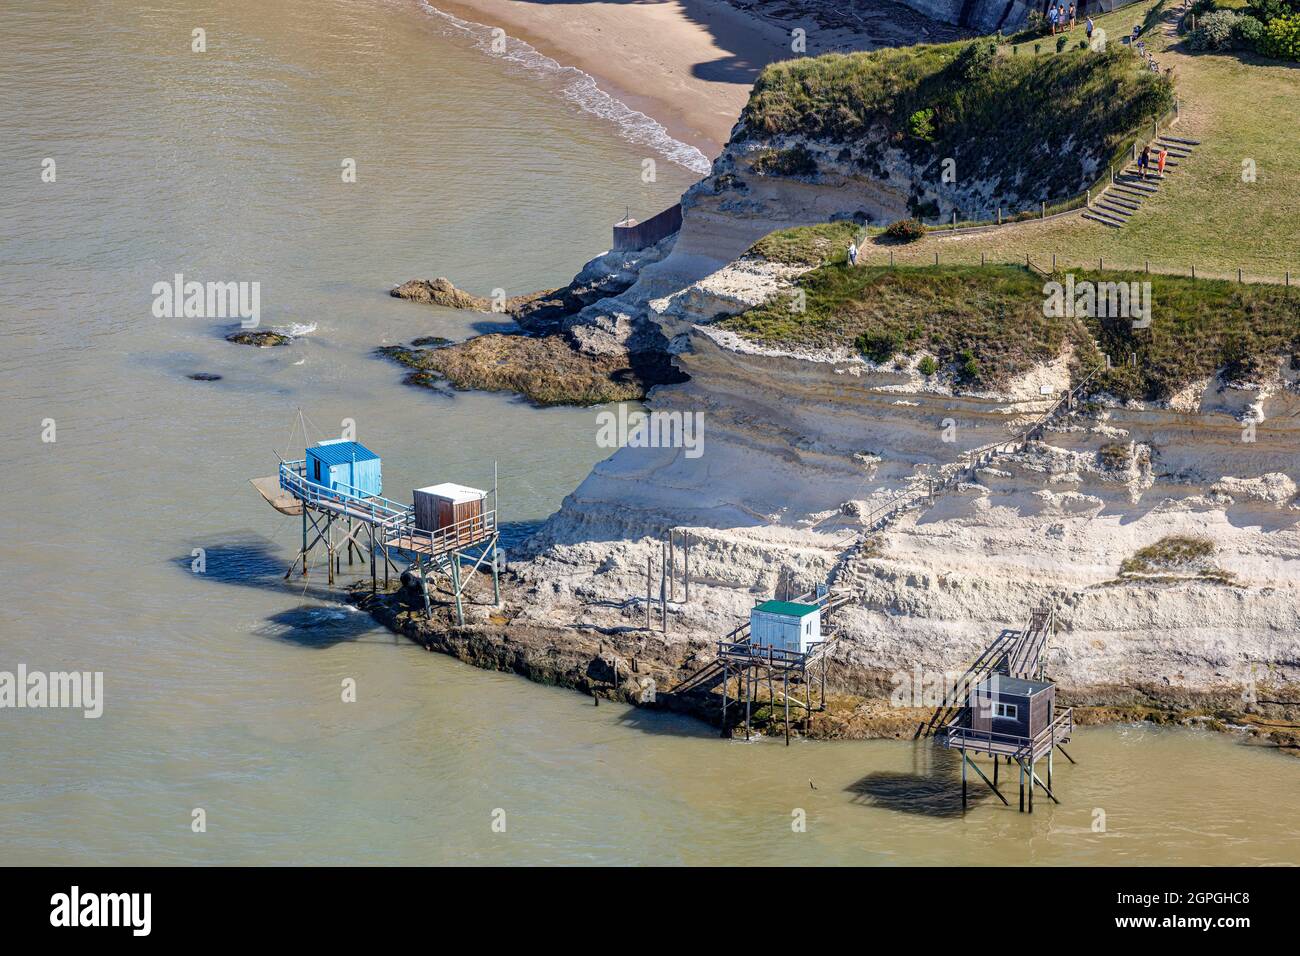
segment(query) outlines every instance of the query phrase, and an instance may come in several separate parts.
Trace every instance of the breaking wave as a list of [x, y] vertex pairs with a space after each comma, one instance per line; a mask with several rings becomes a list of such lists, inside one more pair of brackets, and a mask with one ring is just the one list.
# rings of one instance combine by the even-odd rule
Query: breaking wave
[[592, 76], [574, 67], [564, 66], [525, 42], [506, 35], [503, 51], [493, 50], [493, 28], [479, 23], [463, 20], [436, 7], [424, 0], [420, 0], [421, 7], [470, 39], [478, 49], [489, 55], [506, 61], [537, 77], [560, 81], [560, 93], [579, 108], [614, 123], [627, 141], [653, 149], [672, 161], [701, 175], [708, 175], [712, 164], [701, 151], [672, 137], [662, 124], [643, 113], [633, 109], [602, 90]]

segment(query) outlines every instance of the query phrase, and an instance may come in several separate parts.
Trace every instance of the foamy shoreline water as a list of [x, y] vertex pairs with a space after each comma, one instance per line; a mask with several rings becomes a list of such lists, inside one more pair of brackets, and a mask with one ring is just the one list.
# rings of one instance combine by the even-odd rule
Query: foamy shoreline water
[[[674, 162], [701, 175], [707, 175], [712, 163], [700, 150], [673, 137], [661, 123], [646, 114], [631, 108], [602, 89], [593, 76], [575, 67], [563, 65], [523, 41], [508, 35], [498, 38], [493, 35], [498, 28], [463, 19], [421, 0], [419, 5], [449, 29], [465, 35], [481, 52], [519, 68], [539, 78], [558, 82], [561, 96], [580, 108], [614, 124], [623, 138], [635, 144], [647, 146]], [[494, 49], [494, 40], [504, 41], [504, 49]]]

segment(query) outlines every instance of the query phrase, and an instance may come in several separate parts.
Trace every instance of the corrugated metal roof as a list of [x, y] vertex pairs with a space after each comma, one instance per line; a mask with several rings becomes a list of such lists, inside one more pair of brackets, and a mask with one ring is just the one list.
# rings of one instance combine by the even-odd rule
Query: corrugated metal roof
[[993, 692], [996, 687], [996, 693], [1014, 696], [1029, 697], [1034, 696], [1054, 685], [1050, 682], [1027, 680], [998, 674], [987, 678], [978, 685], [977, 690], [989, 693]]
[[768, 600], [754, 607], [753, 610], [793, 617], [802, 617], [820, 610], [818, 605], [775, 600]]
[[358, 461], [378, 460], [379, 456], [359, 443], [355, 442], [334, 442], [329, 444], [316, 446], [307, 450], [312, 456], [317, 458], [323, 463], [329, 465], [343, 464]]

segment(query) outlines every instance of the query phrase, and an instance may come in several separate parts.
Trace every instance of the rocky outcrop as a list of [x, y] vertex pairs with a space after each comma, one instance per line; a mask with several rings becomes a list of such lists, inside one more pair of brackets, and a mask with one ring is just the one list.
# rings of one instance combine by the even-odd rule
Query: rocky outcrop
[[[841, 612], [835, 658], [856, 673], [884, 681], [897, 671], [960, 671], [1003, 627], [1020, 627], [1043, 599], [1057, 605], [1061, 631], [1050, 648], [1049, 667], [1066, 692], [1096, 704], [1180, 706], [1238, 700], [1252, 687], [1288, 688], [1300, 681], [1300, 395], [1290, 386], [1296, 374], [1280, 359], [1275, 373], [1246, 397], [1216, 381], [1179, 406], [1095, 399], [1024, 449], [997, 459], [929, 507], [908, 512], [876, 535], [875, 545], [842, 581], [854, 598]], [[654, 391], [652, 411], [703, 416], [703, 454], [690, 458], [682, 448], [623, 448], [598, 465], [531, 542], [530, 560], [516, 568], [527, 595], [520, 623], [571, 621], [600, 629], [636, 627], [644, 614], [647, 557], [658, 567], [661, 534], [668, 528], [686, 529], [691, 543], [691, 601], [669, 602], [670, 631], [701, 644], [731, 630], [757, 598], [806, 590], [829, 579], [881, 503], [961, 460], [966, 451], [1009, 437], [1036, 417], [1069, 382], [1068, 357], [1031, 371], [997, 394], [959, 394], [939, 377], [845, 353], [769, 350], [712, 327], [716, 314], [740, 311], [782, 281], [772, 265], [744, 259], [650, 308], [691, 381]], [[1121, 576], [1124, 561], [1172, 535], [1212, 541], [1216, 574]], [[1258, 417], [1251, 442], [1243, 442], [1241, 407]], [[1122, 459], [1102, 451], [1116, 444], [1128, 449]]]

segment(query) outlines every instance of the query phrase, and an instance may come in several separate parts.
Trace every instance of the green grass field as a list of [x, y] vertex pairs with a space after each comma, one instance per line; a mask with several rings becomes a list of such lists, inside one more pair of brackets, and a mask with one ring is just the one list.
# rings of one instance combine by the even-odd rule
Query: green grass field
[[[1038, 223], [1017, 224], [997, 231], [966, 236], [931, 236], [905, 247], [892, 247], [874, 239], [864, 251], [865, 261], [882, 261], [892, 249], [898, 262], [933, 262], [936, 251], [944, 263], [978, 263], [982, 253], [987, 261], [1022, 262], [1027, 254], [1043, 265], [1055, 255], [1060, 265], [1125, 266], [1187, 275], [1194, 265], [1199, 275], [1235, 278], [1239, 268], [1247, 281], [1281, 281], [1289, 270], [1293, 284], [1300, 280], [1300, 78], [1300, 65], [1267, 61], [1252, 54], [1188, 52], [1179, 38], [1165, 36], [1166, 25], [1157, 17], [1145, 40], [1162, 67], [1173, 67], [1181, 115], [1171, 134], [1203, 143], [1122, 229], [1116, 230], [1074, 216]], [[1096, 19], [1114, 43], [1157, 5], [1148, 1]], [[1243, 163], [1253, 162], [1256, 181], [1243, 181]]]

